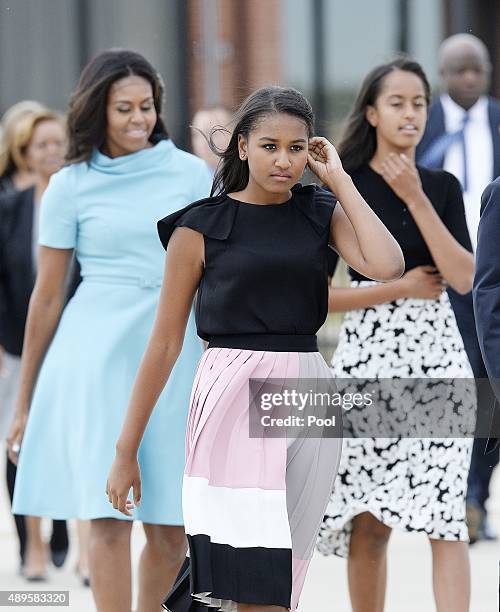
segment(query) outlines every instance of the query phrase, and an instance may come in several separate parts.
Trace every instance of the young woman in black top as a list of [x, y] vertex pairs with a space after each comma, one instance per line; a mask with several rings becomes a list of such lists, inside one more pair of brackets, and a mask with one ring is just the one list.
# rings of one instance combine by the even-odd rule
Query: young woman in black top
[[[187, 317], [197, 290], [197, 331], [210, 345], [200, 362], [193, 388], [187, 435], [187, 457], [183, 493], [183, 509], [190, 550], [194, 600], [218, 609], [245, 611], [295, 610], [342, 448], [339, 439], [314, 437], [289, 439], [249, 436], [249, 379], [317, 379], [331, 375], [317, 350], [316, 333], [327, 315], [327, 254], [330, 242], [359, 273], [385, 281], [401, 277], [404, 262], [396, 242], [353, 186], [332, 145], [325, 138], [313, 138], [313, 113], [308, 101], [295, 90], [271, 87], [254, 92], [243, 104], [235, 120], [235, 127], [214, 182], [213, 197], [195, 203], [159, 222], [160, 237], [167, 250], [165, 275], [156, 324], [136, 381], [123, 429], [117, 444], [117, 456], [110, 473], [107, 490], [112, 505], [127, 514], [134, 505], [126, 499], [132, 485], [136, 504], [140, 497], [140, 477], [136, 457], [146, 423], [181, 348]], [[307, 165], [336, 193], [339, 203], [329, 193], [314, 186], [296, 185]]]
[[[472, 378], [472, 373], [445, 289], [449, 285], [461, 294], [471, 290], [474, 265], [459, 182], [450, 173], [415, 167], [415, 148], [424, 131], [430, 94], [428, 82], [419, 64], [403, 58], [375, 68], [366, 78], [352, 110], [340, 149], [340, 156], [355, 185], [403, 248], [406, 272], [401, 279], [381, 285], [350, 268], [351, 288], [333, 288], [330, 297], [331, 310], [347, 312], [332, 363], [333, 374], [341, 378]], [[383, 612], [386, 580], [386, 548], [392, 528], [427, 533], [432, 546], [435, 596], [438, 612], [467, 612], [469, 597], [469, 576], [465, 514], [465, 496], [471, 445], [471, 438], [420, 438], [404, 436], [400, 439], [376, 437], [368, 407], [363, 419], [366, 438], [346, 439], [339, 473], [320, 534], [319, 549], [326, 554], [348, 556], [348, 576], [354, 612]], [[470, 431], [474, 404], [473, 395], [467, 392], [458, 419], [463, 419], [464, 431]], [[437, 396], [427, 410], [436, 414], [440, 400]], [[425, 409], [423, 405], [413, 404], [411, 413]], [[444, 424], [438, 423], [438, 430], [444, 431]]]

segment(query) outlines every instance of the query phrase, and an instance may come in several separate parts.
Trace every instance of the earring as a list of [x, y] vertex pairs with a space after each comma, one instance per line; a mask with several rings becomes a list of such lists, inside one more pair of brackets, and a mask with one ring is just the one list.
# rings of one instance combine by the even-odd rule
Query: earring
[[240, 158], [242, 161], [246, 160], [246, 154], [244, 153], [240, 153]]

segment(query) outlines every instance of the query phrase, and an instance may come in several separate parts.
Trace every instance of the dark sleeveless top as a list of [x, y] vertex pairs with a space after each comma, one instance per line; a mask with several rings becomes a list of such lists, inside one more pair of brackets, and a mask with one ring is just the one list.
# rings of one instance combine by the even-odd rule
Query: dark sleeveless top
[[205, 249], [205, 268], [199, 287], [196, 304], [196, 320], [199, 337], [209, 341], [209, 347], [219, 346], [257, 350], [284, 351], [317, 351], [316, 333], [325, 321], [328, 307], [328, 284], [329, 230], [336, 199], [332, 194], [314, 185], [304, 186], [296, 185], [289, 200], [283, 204], [259, 205], [240, 202], [224, 195], [195, 202], [158, 222], [158, 233], [165, 249], [175, 227], [188, 227], [203, 234]]

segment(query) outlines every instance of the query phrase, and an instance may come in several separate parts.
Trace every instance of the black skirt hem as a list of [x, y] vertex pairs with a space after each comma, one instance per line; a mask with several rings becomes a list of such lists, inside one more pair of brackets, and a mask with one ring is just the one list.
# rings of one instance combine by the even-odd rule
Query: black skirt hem
[[244, 604], [279, 606], [289, 609], [291, 604], [292, 584], [292, 553], [290, 549], [255, 547], [238, 548], [225, 544], [213, 543], [207, 534], [188, 535], [190, 554], [190, 593], [202, 595], [207, 594], [212, 599]]

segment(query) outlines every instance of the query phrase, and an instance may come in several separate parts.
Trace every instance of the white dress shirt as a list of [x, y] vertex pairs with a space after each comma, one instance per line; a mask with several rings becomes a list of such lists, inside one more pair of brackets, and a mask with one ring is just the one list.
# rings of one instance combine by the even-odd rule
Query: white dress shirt
[[[480, 215], [480, 202], [482, 193], [488, 184], [493, 178], [493, 144], [488, 115], [488, 98], [483, 95], [469, 110], [469, 118], [464, 130], [464, 134], [467, 157], [467, 190], [464, 194], [465, 213], [472, 244], [475, 251], [477, 241], [477, 233]], [[445, 128], [447, 132], [452, 133], [461, 129], [466, 111], [452, 100], [448, 94], [441, 95], [441, 101], [444, 112]], [[452, 173], [463, 183], [463, 162], [462, 143], [454, 142], [449, 148], [445, 156], [444, 169]]]

